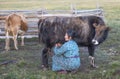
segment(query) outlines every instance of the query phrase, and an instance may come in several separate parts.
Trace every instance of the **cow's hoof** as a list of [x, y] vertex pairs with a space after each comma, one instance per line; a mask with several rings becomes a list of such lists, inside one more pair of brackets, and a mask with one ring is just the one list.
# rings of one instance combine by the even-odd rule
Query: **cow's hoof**
[[99, 66], [95, 65], [91, 65], [92, 68], [99, 68]]
[[47, 70], [47, 66], [46, 68], [43, 64], [41, 67], [43, 71], [46, 71]]
[[11, 49], [9, 48], [5, 48], [6, 51], [9, 51]]
[[15, 48], [15, 50], [18, 50], [18, 48]]
[[6, 49], [4, 50], [9, 51], [11, 49]]
[[21, 46], [26, 46], [23, 44], [21, 44]]

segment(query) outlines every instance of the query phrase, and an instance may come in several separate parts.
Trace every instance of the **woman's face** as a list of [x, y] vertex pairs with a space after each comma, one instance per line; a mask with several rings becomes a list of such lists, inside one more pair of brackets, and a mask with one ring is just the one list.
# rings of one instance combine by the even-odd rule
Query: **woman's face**
[[68, 41], [72, 38], [70, 37], [69, 37], [67, 33], [66, 33], [64, 37], [65, 39], [65, 41]]

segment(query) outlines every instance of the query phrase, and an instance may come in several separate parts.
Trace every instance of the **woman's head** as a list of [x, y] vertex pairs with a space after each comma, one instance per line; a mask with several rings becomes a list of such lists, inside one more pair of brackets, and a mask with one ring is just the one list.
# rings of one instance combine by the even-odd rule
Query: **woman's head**
[[74, 35], [74, 31], [70, 29], [66, 31], [65, 37], [65, 41], [67, 41], [73, 39]]

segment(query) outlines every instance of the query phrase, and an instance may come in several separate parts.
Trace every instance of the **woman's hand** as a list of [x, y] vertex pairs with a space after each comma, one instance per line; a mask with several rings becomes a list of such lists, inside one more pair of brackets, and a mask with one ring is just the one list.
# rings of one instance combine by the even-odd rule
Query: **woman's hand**
[[61, 43], [56, 43], [55, 45], [56, 47], [60, 47], [61, 45]]

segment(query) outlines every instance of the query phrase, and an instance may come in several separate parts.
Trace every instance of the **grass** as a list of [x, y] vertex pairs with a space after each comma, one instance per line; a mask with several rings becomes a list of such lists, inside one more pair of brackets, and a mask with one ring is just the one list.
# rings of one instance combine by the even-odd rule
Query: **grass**
[[[0, 65], [0, 79], [120, 79], [120, 35], [119, 37], [120, 31], [120, 18], [119, 20], [120, 14], [120, 8], [119, 10], [120, 5], [120, 1], [118, 0], [100, 0], [99, 2], [105, 12], [105, 20], [108, 26], [111, 27], [111, 32], [110, 30], [109, 35], [106, 41], [97, 47], [95, 52], [96, 62], [96, 64], [100, 67], [96, 69], [91, 68], [89, 65], [88, 53], [86, 48], [80, 48], [81, 62], [81, 66], [77, 73], [76, 74], [72, 74], [70, 73], [65, 75], [63, 74], [59, 74], [54, 72], [50, 69], [46, 71], [43, 71], [41, 68], [41, 51], [43, 47], [43, 45], [42, 44], [38, 44], [38, 38], [26, 39], [25, 40], [25, 45], [24, 47], [18, 46], [19, 50], [18, 51], [14, 50], [13, 45], [13, 40], [11, 43], [11, 50], [7, 52], [5, 50], [4, 52], [5, 41], [2, 39], [0, 39], [0, 64], [6, 61], [11, 63], [9, 63], [5, 65]], [[53, 9], [51, 10], [58, 9], [63, 9], [70, 10], [70, 7], [71, 3], [74, 4], [76, 4], [76, 8], [79, 9], [89, 9], [96, 8], [96, 4], [97, 0], [86, 0], [88, 1], [82, 0], [67, 0], [63, 1], [59, 0], [51, 1], [53, 0], [26, 0], [22, 1], [18, 0], [0, 0], [0, 10], [34, 10], [32, 9], [37, 10], [42, 8]]]
[[71, 6], [71, 4], [76, 5], [76, 8], [79, 9], [92, 8], [96, 8], [96, 4], [98, 3], [103, 7], [108, 8], [112, 6], [110, 5], [111, 3], [113, 7], [113, 5], [116, 6], [118, 5], [119, 7], [119, 2], [120, 4], [119, 0], [114, 1], [112, 0], [99, 0], [101, 1], [97, 0], [91, 0], [83, 1], [85, 0], [78, 1], [80, 0], [73, 0], [75, 1], [71, 0], [63, 0], [65, 1], [61, 0], [52, 1], [50, 0], [28, 0], [30, 1], [26, 0], [22, 1], [18, 0], [9, 0], [11, 1], [7, 0], [0, 0], [0, 9], [3, 10], [12, 9], [12, 10], [16, 9], [14, 10], [25, 9], [39, 9], [43, 8], [52, 9], [66, 9], [70, 10]]

